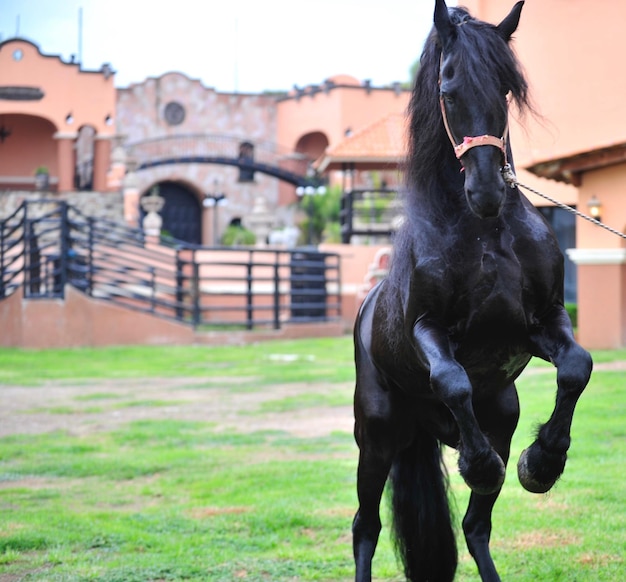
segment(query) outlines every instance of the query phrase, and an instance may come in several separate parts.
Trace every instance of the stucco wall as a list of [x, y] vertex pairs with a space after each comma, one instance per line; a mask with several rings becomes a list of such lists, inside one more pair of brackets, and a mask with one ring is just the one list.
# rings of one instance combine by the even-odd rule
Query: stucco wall
[[95, 346], [145, 344], [188, 344], [193, 342], [193, 330], [186, 326], [89, 298], [68, 286], [65, 291], [65, 299], [48, 299], [24, 300], [19, 291], [0, 302], [0, 323], [4, 332], [0, 335], [0, 346], [16, 346], [38, 349], [83, 346]]

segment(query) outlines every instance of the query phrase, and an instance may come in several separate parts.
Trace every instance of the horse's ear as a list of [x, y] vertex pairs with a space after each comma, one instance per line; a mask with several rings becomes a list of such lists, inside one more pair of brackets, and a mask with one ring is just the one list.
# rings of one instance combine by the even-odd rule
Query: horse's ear
[[508, 42], [518, 26], [522, 8], [524, 4], [524, 0], [521, 0], [515, 4], [511, 11], [502, 21], [497, 27], [497, 31], [504, 40]]
[[434, 22], [443, 50], [447, 50], [450, 46], [455, 36], [454, 26], [451, 22], [447, 6], [444, 0], [436, 0], [434, 16]]

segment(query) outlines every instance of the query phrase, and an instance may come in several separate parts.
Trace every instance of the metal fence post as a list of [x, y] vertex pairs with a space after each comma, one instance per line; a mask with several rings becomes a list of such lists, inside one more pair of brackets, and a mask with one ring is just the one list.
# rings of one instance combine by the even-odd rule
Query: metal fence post
[[273, 306], [273, 325], [275, 330], [280, 329], [280, 280], [279, 271], [280, 267], [279, 258], [279, 252], [275, 252], [274, 277], [274, 283]]
[[87, 291], [88, 295], [93, 296], [94, 276], [95, 269], [94, 264], [94, 237], [95, 219], [92, 217], [88, 217], [88, 252]]
[[184, 283], [183, 264], [181, 257], [181, 250], [176, 248], [176, 290], [175, 294], [176, 304], [175, 313], [177, 319], [182, 321], [184, 318], [184, 311], [183, 306], [184, 292], [183, 287]]
[[156, 302], [156, 269], [152, 266], [149, 267], [150, 279], [151, 291], [150, 312], [155, 314]]
[[6, 290], [5, 289], [4, 275], [5, 271], [4, 264], [5, 240], [4, 242], [5, 234], [5, 224], [3, 220], [0, 224], [0, 297], [5, 297]]
[[194, 250], [192, 267], [193, 271], [192, 280], [192, 289], [193, 311], [192, 318], [194, 326], [198, 326], [201, 321], [200, 296], [199, 273], [199, 266], [196, 260], [195, 252]]
[[349, 244], [351, 239], [353, 228], [353, 193], [351, 189], [350, 191], [344, 192], [341, 201], [341, 211], [340, 215], [342, 216], [341, 225], [341, 231], [342, 243]]
[[246, 327], [248, 330], [252, 330], [254, 325], [253, 318], [253, 309], [252, 276], [252, 257], [250, 257], [247, 266], [247, 280], [246, 303]]
[[[60, 252], [58, 272], [56, 268], [53, 267], [55, 286], [60, 298], [64, 298], [64, 294], [65, 286], [68, 280], [68, 255], [70, 247], [70, 243], [69, 238], [68, 205], [65, 201], [59, 201], [60, 227]], [[58, 274], [58, 280], [56, 276]]]

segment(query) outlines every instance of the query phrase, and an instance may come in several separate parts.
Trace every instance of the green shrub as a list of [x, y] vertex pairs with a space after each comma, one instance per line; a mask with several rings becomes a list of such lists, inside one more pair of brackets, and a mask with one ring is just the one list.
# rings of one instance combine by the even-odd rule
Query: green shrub
[[223, 246], [239, 246], [254, 245], [256, 242], [256, 237], [253, 232], [241, 226], [230, 225], [223, 234], [221, 241]]
[[576, 303], [565, 303], [565, 307], [572, 323], [572, 327], [576, 328], [578, 324], [578, 308]]

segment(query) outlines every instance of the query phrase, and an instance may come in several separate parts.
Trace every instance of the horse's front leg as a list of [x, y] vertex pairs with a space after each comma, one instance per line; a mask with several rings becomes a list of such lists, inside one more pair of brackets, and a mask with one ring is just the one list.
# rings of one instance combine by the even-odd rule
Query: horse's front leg
[[436, 323], [426, 319], [420, 319], [414, 326], [413, 331], [418, 359], [430, 370], [430, 382], [432, 390], [437, 396], [450, 410], [459, 428], [460, 440], [458, 446], [460, 454], [458, 464], [460, 473], [473, 492], [485, 495], [495, 492], [502, 486], [505, 476], [505, 465], [501, 458], [493, 448], [481, 430], [474, 413], [472, 401], [473, 390], [468, 376], [464, 368], [454, 358], [453, 350], [446, 330]]
[[540, 428], [536, 439], [530, 447], [522, 452], [518, 464], [518, 473], [519, 479], [524, 488], [533, 493], [545, 493], [551, 488], [563, 472], [570, 443], [570, 431], [576, 404], [589, 380], [592, 368], [592, 360], [590, 354], [575, 342], [569, 317], [564, 308], [560, 306], [553, 311], [550, 317], [541, 322], [542, 326], [539, 332], [531, 337], [537, 356], [552, 362], [557, 367], [557, 390], [555, 406], [549, 421]]
[[[489, 547], [492, 525], [491, 519], [493, 506], [497, 500], [500, 490], [488, 495], [479, 495], [472, 493], [467, 511], [462, 524], [468, 548], [477, 565], [482, 582], [501, 582], [492, 558]], [[515, 385], [511, 384], [499, 392], [495, 393], [493, 398], [482, 403], [476, 410], [477, 417], [480, 423], [495, 449], [506, 464], [509, 457], [511, 440], [518, 422], [520, 409]]]

